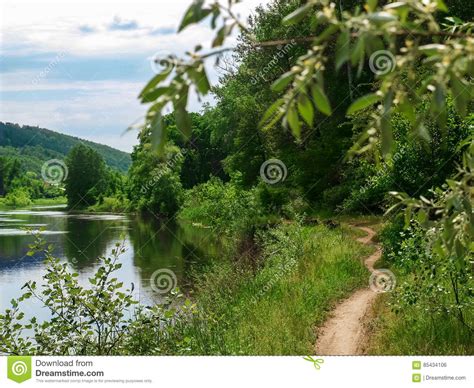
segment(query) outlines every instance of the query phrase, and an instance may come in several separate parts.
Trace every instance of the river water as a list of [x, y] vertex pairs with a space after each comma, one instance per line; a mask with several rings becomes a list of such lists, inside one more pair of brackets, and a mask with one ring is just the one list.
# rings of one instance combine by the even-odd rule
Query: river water
[[[45, 272], [44, 257], [38, 254], [28, 257], [29, 245], [35, 240], [28, 230], [40, 230], [44, 239], [54, 246], [54, 255], [70, 265], [71, 270], [79, 274], [79, 282], [84, 285], [88, 285], [88, 279], [98, 269], [100, 257], [109, 255], [117, 242], [123, 243], [127, 251], [118, 258], [122, 266], [116, 275], [128, 289], [134, 283], [134, 296], [143, 304], [154, 304], [163, 298], [163, 288], [168, 288], [166, 284], [157, 284], [160, 278], [152, 275], [163, 272], [175, 277], [177, 286], [186, 291], [192, 290], [192, 275], [198, 273], [200, 268], [218, 255], [219, 250], [209, 230], [165, 221], [160, 222], [151, 216], [145, 218], [134, 215], [77, 213], [70, 214], [61, 206], [31, 208], [27, 210], [0, 210], [0, 313], [10, 306], [10, 300], [23, 294], [21, 288], [27, 281], [35, 280], [38, 285], [42, 285], [42, 276]], [[25, 305], [27, 316], [35, 316], [42, 320], [50, 315], [36, 300], [28, 300]]]

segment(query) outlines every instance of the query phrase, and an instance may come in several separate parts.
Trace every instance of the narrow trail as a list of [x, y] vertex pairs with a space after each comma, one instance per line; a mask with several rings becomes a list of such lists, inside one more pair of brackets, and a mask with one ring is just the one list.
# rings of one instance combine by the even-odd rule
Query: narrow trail
[[[319, 335], [315, 347], [316, 354], [321, 355], [355, 355], [363, 353], [366, 335], [364, 322], [370, 312], [370, 309], [378, 294], [368, 287], [356, 291], [348, 298], [338, 304], [332, 312], [330, 317], [320, 329]], [[374, 264], [381, 256], [381, 246], [372, 242], [375, 232], [371, 227], [362, 226], [356, 226], [360, 229], [366, 232], [368, 235], [357, 239], [361, 243], [375, 246], [376, 251], [364, 260], [365, 265], [371, 273], [374, 271]]]

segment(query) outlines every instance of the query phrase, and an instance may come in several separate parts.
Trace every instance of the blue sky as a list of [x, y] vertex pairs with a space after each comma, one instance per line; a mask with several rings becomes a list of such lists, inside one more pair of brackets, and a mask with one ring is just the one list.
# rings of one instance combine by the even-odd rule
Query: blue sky
[[[2, 12], [0, 60], [0, 120], [28, 125], [35, 125], [106, 144], [127, 151], [131, 150], [136, 141], [136, 133], [122, 134], [128, 126], [141, 121], [146, 108], [138, 103], [137, 95], [148, 79], [155, 75], [149, 61], [156, 55], [165, 56], [170, 53], [182, 54], [187, 49], [200, 42], [209, 47], [213, 34], [206, 25], [193, 26], [179, 35], [175, 33], [178, 22], [191, 0], [41, 0], [3, 0], [0, 6]], [[266, 0], [244, 0], [239, 12], [245, 17], [257, 5]], [[197, 112], [201, 105], [195, 100], [190, 103], [190, 109]], [[210, 66], [210, 77], [215, 80], [218, 74]]]

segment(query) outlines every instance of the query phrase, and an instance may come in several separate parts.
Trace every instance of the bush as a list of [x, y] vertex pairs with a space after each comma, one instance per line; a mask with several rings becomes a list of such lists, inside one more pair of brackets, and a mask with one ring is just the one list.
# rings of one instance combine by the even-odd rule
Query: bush
[[387, 260], [393, 259], [397, 253], [400, 249], [402, 243], [405, 236], [404, 232], [405, 228], [404, 223], [404, 218], [402, 214], [398, 214], [397, 216], [382, 229], [378, 236], [382, 244], [383, 248], [384, 259]]
[[254, 221], [262, 215], [262, 209], [255, 189], [249, 190], [244, 190], [238, 183], [239, 175], [236, 175], [230, 183], [224, 183], [218, 178], [213, 177], [206, 183], [196, 186], [185, 194], [185, 199], [183, 207], [180, 213], [180, 218], [195, 222], [201, 223], [211, 227], [218, 231], [228, 235], [234, 235], [247, 232], [252, 228]]
[[391, 174], [391, 170], [389, 165], [383, 164], [376, 168], [366, 162], [362, 162], [358, 168], [361, 170], [357, 174], [365, 176], [365, 181], [360, 181], [358, 180], [347, 199], [343, 201], [342, 207], [344, 210], [352, 212], [357, 211], [362, 211], [366, 212], [367, 210], [376, 211], [380, 211], [383, 207], [386, 200], [387, 192], [393, 188], [393, 178]]
[[130, 210], [130, 202], [127, 198], [121, 197], [103, 197], [99, 198], [99, 202], [95, 205], [88, 209], [95, 212], [107, 212], [124, 213]]
[[260, 182], [257, 188], [257, 194], [261, 205], [264, 212], [268, 214], [275, 214], [292, 220], [296, 219], [298, 215], [303, 215], [308, 210], [309, 205], [300, 190], [283, 186], [273, 186]]
[[23, 207], [28, 206], [32, 204], [29, 194], [27, 190], [23, 188], [17, 188], [12, 191], [6, 195], [5, 199], [5, 203], [7, 206], [18, 207]]
[[147, 211], [165, 217], [172, 217], [177, 213], [181, 206], [184, 192], [180, 176], [182, 165], [183, 155], [177, 147], [170, 145], [166, 148], [165, 154], [161, 156], [149, 149], [149, 143], [145, 146], [136, 146], [132, 156], [133, 162], [129, 174], [129, 195], [132, 205], [142, 211]]
[[[44, 244], [41, 240], [37, 240], [34, 249], [43, 251], [46, 256], [46, 272], [43, 277], [45, 285], [39, 288], [33, 280], [25, 284], [26, 292], [19, 298], [11, 301], [12, 307], [0, 316], [0, 354], [59, 355], [115, 355], [156, 354], [185, 354], [189, 352], [188, 339], [183, 335], [184, 329], [194, 310], [194, 306], [188, 301], [181, 301], [182, 297], [177, 290], [161, 304], [150, 307], [140, 306], [133, 296], [133, 289], [124, 289], [122, 284], [114, 276], [121, 266], [117, 261], [120, 254], [124, 252], [123, 245], [117, 244], [110, 258], [101, 258], [101, 264], [94, 276], [89, 279], [90, 287], [79, 285], [77, 278], [79, 274], [70, 272], [67, 264], [52, 256], [49, 248], [43, 250]], [[21, 308], [22, 303], [29, 298], [35, 298], [50, 312], [51, 318], [39, 323], [35, 317], [27, 319]]]

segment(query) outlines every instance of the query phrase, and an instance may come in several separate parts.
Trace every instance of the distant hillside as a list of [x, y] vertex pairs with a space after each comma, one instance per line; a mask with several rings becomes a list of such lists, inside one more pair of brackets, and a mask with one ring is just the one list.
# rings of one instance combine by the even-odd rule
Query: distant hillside
[[108, 146], [81, 139], [42, 128], [27, 126], [20, 126], [17, 124], [0, 122], [0, 155], [16, 156], [20, 158], [27, 169], [33, 171], [39, 171], [43, 162], [50, 159], [64, 159], [72, 147], [81, 142], [89, 146], [98, 152], [104, 159], [108, 166], [122, 172], [126, 172], [131, 164], [130, 154], [120, 151]]

